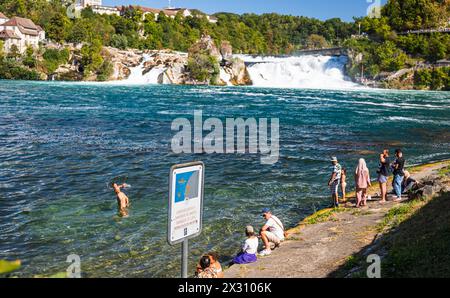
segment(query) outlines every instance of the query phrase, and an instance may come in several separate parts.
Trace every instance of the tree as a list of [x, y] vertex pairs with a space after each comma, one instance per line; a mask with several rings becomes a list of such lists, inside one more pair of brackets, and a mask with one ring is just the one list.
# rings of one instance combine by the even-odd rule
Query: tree
[[307, 39], [306, 44], [308, 49], [316, 49], [327, 48], [329, 45], [325, 38], [323, 36], [316, 34], [311, 34]]
[[388, 18], [391, 26], [398, 31], [404, 31], [414, 29], [434, 28], [439, 27], [442, 22], [445, 22], [445, 15], [439, 14], [440, 6], [448, 5], [445, 1], [439, 0], [391, 0], [383, 7], [382, 14]]
[[21, 56], [20, 52], [18, 48], [14, 43], [10, 48], [9, 52], [7, 56], [8, 58], [16, 60]]
[[439, 37], [438, 35], [433, 35], [430, 39], [428, 48], [427, 59], [431, 62], [435, 63], [437, 61], [445, 58], [447, 53], [447, 47], [449, 40], [443, 38], [443, 40], [446, 40], [447, 44], [442, 41]]
[[26, 66], [30, 68], [32, 68], [36, 67], [37, 62], [35, 57], [34, 55], [34, 51], [33, 47], [29, 46], [28, 46], [25, 52], [22, 63]]
[[111, 39], [110, 44], [111, 47], [118, 48], [123, 50], [127, 49], [128, 45], [128, 40], [126, 36], [122, 34], [114, 34]]
[[201, 40], [192, 46], [189, 50], [188, 65], [187, 67], [189, 71], [191, 78], [198, 82], [203, 83], [209, 84], [216, 85], [218, 82], [220, 71], [220, 66], [218, 61], [216, 57], [212, 55], [212, 51], [210, 41], [206, 38]]
[[65, 13], [59, 12], [60, 13], [55, 13], [53, 17], [50, 19], [50, 23], [47, 27], [47, 34], [48, 38], [57, 42], [62, 42], [66, 40], [68, 35], [70, 31], [71, 24], [69, 19]]
[[84, 70], [85, 77], [92, 74], [97, 72], [103, 64], [104, 60], [101, 54], [102, 45], [100, 40], [94, 40], [91, 44], [87, 44], [83, 46], [81, 50], [82, 58], [82, 63]]
[[4, 45], [4, 41], [2, 40], [0, 40], [0, 60], [3, 60], [5, 56]]

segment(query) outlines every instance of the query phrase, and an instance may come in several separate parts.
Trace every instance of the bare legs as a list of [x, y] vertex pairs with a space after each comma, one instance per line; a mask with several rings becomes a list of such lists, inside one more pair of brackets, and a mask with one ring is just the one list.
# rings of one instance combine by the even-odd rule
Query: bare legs
[[387, 183], [380, 183], [382, 182], [379, 183], [380, 187], [381, 195], [380, 203], [384, 203], [386, 202], [387, 190]]
[[265, 249], [267, 250], [271, 250], [269, 241], [268, 239], [265, 231], [264, 231], [262, 232], [261, 233], [261, 238], [263, 242], [264, 246]]
[[356, 191], [356, 195], [357, 199], [356, 208], [360, 208], [362, 206], [366, 206], [367, 204], [367, 189], [357, 189]]
[[346, 202], [346, 182], [345, 184], [341, 184], [342, 196], [343, 196], [342, 198], [343, 202]]

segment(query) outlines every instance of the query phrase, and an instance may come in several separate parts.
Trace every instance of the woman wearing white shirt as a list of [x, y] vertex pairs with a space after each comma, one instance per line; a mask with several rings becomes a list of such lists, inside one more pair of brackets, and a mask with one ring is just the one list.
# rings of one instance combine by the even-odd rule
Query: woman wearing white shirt
[[245, 231], [247, 238], [244, 243], [242, 249], [242, 251], [233, 259], [233, 263], [236, 264], [246, 264], [253, 263], [257, 261], [257, 255], [256, 257], [258, 246], [258, 239], [255, 235], [254, 228], [251, 226], [247, 226]]

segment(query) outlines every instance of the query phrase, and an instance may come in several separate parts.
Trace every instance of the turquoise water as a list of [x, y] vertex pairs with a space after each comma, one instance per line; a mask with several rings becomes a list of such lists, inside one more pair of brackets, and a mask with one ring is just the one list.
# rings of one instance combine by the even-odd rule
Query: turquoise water
[[[308, 214], [328, 204], [327, 182], [329, 169], [328, 157], [336, 154], [351, 172], [360, 156], [366, 158], [375, 176], [377, 154], [383, 147], [404, 148], [409, 165], [450, 158], [450, 92], [332, 91], [281, 89], [189, 87], [181, 86], [122, 86], [52, 83], [14, 82], [0, 81], [0, 259], [21, 259], [24, 267], [15, 274], [23, 277], [65, 271], [68, 265], [65, 261], [69, 254], [80, 254], [83, 277], [162, 277], [179, 275], [179, 247], [170, 247], [166, 242], [168, 174], [170, 165], [200, 159], [206, 163], [204, 225], [203, 235], [191, 241], [191, 267], [202, 253], [211, 250], [218, 250], [225, 262], [240, 248], [243, 227], [249, 223], [259, 227], [263, 222], [258, 212], [263, 207], [270, 205], [287, 226], [293, 226]], [[281, 157], [276, 165], [261, 165], [259, 155], [176, 155], [171, 152], [170, 141], [175, 132], [170, 129], [172, 120], [180, 116], [192, 119], [194, 109], [203, 110], [204, 117], [280, 118]], [[114, 193], [106, 184], [116, 177], [127, 177], [126, 182], [132, 186], [126, 191], [132, 203], [129, 218], [118, 218]]]

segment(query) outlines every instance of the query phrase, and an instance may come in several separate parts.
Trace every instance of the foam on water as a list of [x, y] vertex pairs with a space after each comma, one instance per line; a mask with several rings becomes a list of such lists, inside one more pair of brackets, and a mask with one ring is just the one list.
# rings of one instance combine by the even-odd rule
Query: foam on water
[[249, 73], [254, 86], [259, 87], [299, 88], [324, 89], [348, 89], [361, 88], [361, 86], [354, 83], [344, 75], [344, 69], [348, 59], [346, 56], [335, 57], [331, 56], [316, 56], [312, 55], [283, 57], [267, 57], [243, 55], [236, 55], [247, 63]]
[[136, 85], [145, 84], [158, 84], [158, 78], [166, 69], [163, 67], [154, 67], [148, 72], [144, 74], [145, 67], [145, 63], [151, 59], [151, 55], [145, 54], [143, 56], [143, 60], [140, 65], [130, 69], [130, 74], [128, 79], [119, 82], [129, 84], [138, 84]]

